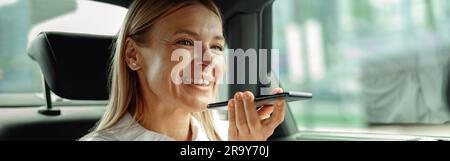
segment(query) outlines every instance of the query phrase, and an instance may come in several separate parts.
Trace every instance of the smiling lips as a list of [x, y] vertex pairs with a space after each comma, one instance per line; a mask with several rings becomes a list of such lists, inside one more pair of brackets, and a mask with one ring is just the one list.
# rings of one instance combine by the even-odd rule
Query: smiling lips
[[186, 78], [182, 78], [183, 85], [184, 84], [193, 84], [203, 86], [208, 86], [213, 82], [205, 79], [198, 79]]
[[199, 90], [206, 91], [210, 90], [212, 86], [214, 83], [214, 77], [213, 77], [209, 75], [203, 74], [203, 78], [196, 78], [198, 79], [187, 77], [182, 77], [182, 82], [183, 84], [194, 88]]

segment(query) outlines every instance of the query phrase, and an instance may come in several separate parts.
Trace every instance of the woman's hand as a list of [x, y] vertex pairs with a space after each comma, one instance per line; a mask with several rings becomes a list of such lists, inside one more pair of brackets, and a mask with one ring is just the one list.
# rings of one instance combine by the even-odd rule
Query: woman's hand
[[[254, 101], [254, 94], [248, 91], [243, 93], [238, 91], [234, 96], [234, 98], [230, 100], [228, 104], [229, 122], [229, 137], [229, 141], [242, 140], [264, 141], [273, 134], [274, 130], [277, 126], [283, 122], [285, 113], [285, 103], [284, 98], [280, 98], [274, 102], [273, 106], [264, 106], [257, 110]], [[272, 91], [273, 94], [284, 92], [281, 88], [277, 88]]]

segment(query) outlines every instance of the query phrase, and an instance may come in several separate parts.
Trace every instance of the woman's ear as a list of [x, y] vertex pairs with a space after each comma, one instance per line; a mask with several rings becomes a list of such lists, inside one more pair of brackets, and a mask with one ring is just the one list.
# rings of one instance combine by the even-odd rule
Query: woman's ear
[[131, 38], [127, 38], [126, 40], [125, 51], [125, 57], [128, 66], [131, 70], [136, 71], [140, 69], [141, 69], [142, 63], [142, 57], [140, 52], [139, 47], [136, 42], [132, 39]]

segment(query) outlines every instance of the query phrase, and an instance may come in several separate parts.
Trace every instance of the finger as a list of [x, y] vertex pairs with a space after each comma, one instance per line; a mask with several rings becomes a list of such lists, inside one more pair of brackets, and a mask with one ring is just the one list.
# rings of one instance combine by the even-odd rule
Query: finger
[[261, 123], [258, 115], [256, 111], [256, 107], [254, 101], [254, 96], [252, 92], [246, 91], [243, 95], [243, 100], [246, 117], [246, 118], [250, 132], [254, 131], [260, 128], [260, 123]]
[[249, 130], [245, 114], [244, 104], [243, 103], [242, 92], [237, 92], [239, 93], [236, 93], [234, 98], [235, 100], [235, 107], [236, 123], [238, 131], [238, 134], [248, 134], [249, 132]]
[[276, 94], [284, 92], [283, 91], [283, 89], [278, 87], [272, 90], [272, 94]]
[[[257, 111], [260, 118], [262, 120], [269, 118], [273, 111], [274, 107], [273, 105], [267, 105], [262, 107]], [[284, 92], [282, 88], [276, 88], [272, 90], [272, 94], [276, 94]]]
[[277, 100], [274, 105], [274, 109], [272, 114], [270, 118], [266, 119], [265, 125], [268, 126], [273, 129], [283, 122], [285, 114], [285, 103], [284, 99], [279, 99], [281, 100]]
[[273, 111], [274, 107], [273, 105], [267, 105], [265, 106], [261, 106], [263, 107], [259, 108], [257, 112], [260, 119], [261, 120], [269, 118]]
[[236, 126], [235, 109], [235, 103], [234, 99], [231, 99], [228, 103], [228, 107], [229, 123], [229, 132], [228, 130], [229, 136], [227, 137], [231, 138], [228, 140], [232, 140], [236, 138], [237, 136], [237, 130], [238, 130]]

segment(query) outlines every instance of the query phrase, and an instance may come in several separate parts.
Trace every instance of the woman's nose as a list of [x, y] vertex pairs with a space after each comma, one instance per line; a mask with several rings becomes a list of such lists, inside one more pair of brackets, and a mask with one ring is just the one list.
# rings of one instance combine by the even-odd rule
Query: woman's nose
[[197, 74], [199, 74], [205, 72], [205, 70], [213, 61], [213, 55], [209, 49], [208, 51], [208, 44], [203, 42], [202, 43], [196, 42], [199, 44], [196, 44], [194, 51], [194, 55], [193, 60], [192, 67], [194, 71], [194, 77], [196, 77], [201, 76]]
[[214, 57], [213, 58], [213, 53], [211, 51], [208, 47], [209, 45], [205, 43], [203, 43], [202, 50], [202, 65], [205, 66], [209, 66], [207, 65], [211, 64], [212, 61]]

